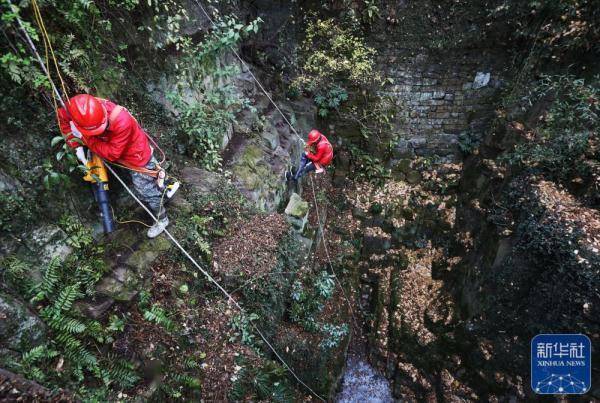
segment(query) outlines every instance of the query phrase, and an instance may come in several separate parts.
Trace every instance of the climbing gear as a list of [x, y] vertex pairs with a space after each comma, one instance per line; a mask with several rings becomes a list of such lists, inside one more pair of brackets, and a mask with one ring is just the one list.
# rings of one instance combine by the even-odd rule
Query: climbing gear
[[162, 219], [157, 220], [155, 224], [151, 226], [147, 232], [147, 234], [148, 238], [152, 239], [157, 237], [159, 235], [164, 232], [166, 228], [169, 224], [169, 220], [167, 216]]
[[[65, 104], [52, 79], [49, 73], [48, 49], [49, 47], [60, 80], [63, 85], [63, 94], [68, 101], [67, 93], [59, 70], [57, 61], [51, 46], [36, 0], [32, 0], [32, 4], [35, 12], [36, 19], [41, 30], [46, 50], [46, 60], [48, 67], [44, 64], [34, 45], [29, 33], [18, 15], [16, 18], [25, 37], [42, 68], [46, 73], [56, 96], [53, 100], [55, 103], [55, 110], [57, 110], [56, 103], [57, 98], [64, 108]], [[207, 279], [213, 283], [245, 317], [247, 314], [246, 310], [211, 276], [209, 272], [202, 267], [181, 245], [173, 235], [165, 228], [164, 231], [167, 236]], [[256, 324], [250, 321], [250, 325], [282, 364], [297, 381], [321, 401], [325, 402], [326, 400], [318, 394], [296, 374], [256, 325]], [[304, 141], [287, 118], [279, 108], [243, 60], [235, 50], [232, 50], [237, 57], [267, 97], [282, 116], [296, 136], [304, 143]], [[108, 169], [134, 199], [155, 221], [159, 220], [137, 197], [111, 166], [107, 165]], [[216, 28], [216, 24], [200, 3], [196, 0], [197, 3], [214, 27]], [[334, 276], [340, 285], [332, 265], [330, 258], [328, 254], [329, 263]], [[323, 240], [325, 243], [325, 239], [322, 231]], [[345, 291], [342, 289], [345, 297]], [[350, 304], [348, 299], [345, 300]]]
[[[92, 154], [90, 159], [88, 159], [86, 164], [87, 168], [87, 173], [82, 179], [91, 183], [95, 199], [99, 206], [104, 232], [106, 234], [113, 232], [115, 228], [112, 210], [110, 204], [108, 193], [108, 176], [105, 165], [102, 159], [95, 154]], [[83, 148], [81, 146], [78, 150]]]
[[307, 145], [312, 145], [318, 143], [321, 138], [322, 135], [318, 130], [314, 129], [309, 132], [308, 137]]
[[89, 136], [99, 135], [105, 131], [108, 123], [108, 118], [106, 109], [98, 99], [93, 96], [86, 94], [79, 94], [70, 99], [67, 108], [71, 119], [74, 124], [76, 129], [84, 135]]

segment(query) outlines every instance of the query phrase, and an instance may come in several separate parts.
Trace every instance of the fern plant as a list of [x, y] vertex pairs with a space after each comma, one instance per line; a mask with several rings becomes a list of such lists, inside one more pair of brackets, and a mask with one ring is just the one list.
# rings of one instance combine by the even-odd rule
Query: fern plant
[[238, 374], [236, 379], [229, 393], [230, 400], [235, 401], [261, 401], [284, 402], [294, 401], [294, 395], [292, 386], [286, 376], [286, 370], [280, 365], [273, 361], [266, 361], [261, 367], [250, 365], [241, 360], [239, 364], [243, 367]]
[[171, 319], [166, 311], [157, 304], [153, 304], [148, 310], [144, 310], [143, 315], [146, 320], [157, 324], [161, 326], [170, 332], [174, 331], [176, 327], [174, 322]]

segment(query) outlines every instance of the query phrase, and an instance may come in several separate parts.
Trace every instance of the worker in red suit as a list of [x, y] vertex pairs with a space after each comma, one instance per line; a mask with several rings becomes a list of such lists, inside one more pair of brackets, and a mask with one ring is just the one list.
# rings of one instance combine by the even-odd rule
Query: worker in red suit
[[331, 144], [325, 136], [317, 130], [313, 128], [308, 135], [308, 140], [297, 171], [294, 176], [291, 171], [286, 172], [286, 179], [297, 181], [304, 175], [315, 170], [318, 173], [323, 172], [324, 168], [333, 162], [333, 149]]
[[124, 108], [110, 101], [85, 94], [80, 94], [70, 98], [66, 110], [61, 107], [58, 111], [61, 132], [66, 138], [67, 144], [76, 150], [77, 157], [84, 165], [88, 162], [82, 146], [87, 146], [89, 150], [107, 161], [117, 163], [128, 167], [131, 171], [133, 186], [140, 199], [153, 211], [158, 220], [148, 231], [148, 237], [153, 238], [162, 233], [169, 223], [166, 211], [162, 205], [164, 190], [159, 187], [156, 177], [151, 176], [148, 172], [157, 172], [159, 168], [149, 143], [148, 136], [129, 112]]

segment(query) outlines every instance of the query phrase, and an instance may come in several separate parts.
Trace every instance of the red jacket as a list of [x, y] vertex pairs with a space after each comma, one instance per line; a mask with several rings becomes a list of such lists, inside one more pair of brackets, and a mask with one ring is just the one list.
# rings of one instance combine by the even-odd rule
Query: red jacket
[[316, 144], [316, 153], [307, 152], [307, 156], [312, 162], [320, 164], [324, 166], [328, 165], [332, 162], [333, 156], [333, 150], [332, 146], [326, 137], [323, 134], [320, 141]]
[[[112, 121], [109, 119], [109, 124], [106, 130], [101, 134], [94, 136], [89, 136], [83, 135], [83, 143], [93, 152], [102, 158], [112, 162], [118, 162], [128, 166], [141, 167], [145, 166], [151, 158], [151, 149], [149, 144], [147, 135], [128, 111], [124, 108]], [[61, 132], [66, 138], [67, 143], [73, 148], [80, 146], [71, 132], [70, 120], [64, 108], [60, 108], [58, 111]], [[112, 112], [117, 105], [110, 101], [106, 100], [100, 100], [105, 107], [109, 118]]]

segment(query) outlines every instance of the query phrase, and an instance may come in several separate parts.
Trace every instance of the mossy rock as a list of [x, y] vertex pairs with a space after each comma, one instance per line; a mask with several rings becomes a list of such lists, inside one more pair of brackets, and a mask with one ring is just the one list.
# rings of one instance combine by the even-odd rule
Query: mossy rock
[[403, 172], [401, 173], [408, 174], [411, 170], [411, 160], [409, 159], [400, 159], [396, 167], [398, 171]]
[[318, 394], [327, 400], [333, 397], [344, 367], [346, 351], [349, 339], [345, 337], [336, 348], [324, 350], [319, 344], [317, 335], [301, 331], [298, 327], [281, 327], [275, 339], [275, 348], [279, 351], [286, 362], [293, 368], [300, 378], [304, 381]]
[[142, 280], [138, 273], [130, 267], [122, 266], [115, 269], [110, 276], [105, 277], [96, 287], [97, 293], [115, 300], [124, 302], [131, 301], [137, 294], [141, 287]]
[[285, 210], [285, 213], [295, 218], [303, 219], [307, 215], [309, 208], [308, 202], [303, 200], [297, 193], [292, 193], [290, 200]]
[[45, 327], [42, 321], [28, 309], [25, 304], [16, 298], [6, 293], [0, 291], [0, 347], [8, 348], [9, 350], [23, 352], [32, 347], [41, 343], [45, 337]]

